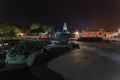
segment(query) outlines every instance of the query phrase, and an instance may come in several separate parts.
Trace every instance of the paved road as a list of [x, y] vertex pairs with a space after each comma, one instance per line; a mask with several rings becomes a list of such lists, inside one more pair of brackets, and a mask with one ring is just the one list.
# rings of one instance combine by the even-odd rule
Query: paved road
[[[45, 63], [40, 64], [36, 66], [33, 66], [30, 68], [27, 67], [22, 69], [7, 71], [1, 71], [0, 74], [0, 80], [34, 80], [120, 80], [120, 64], [118, 64], [107, 58], [99, 56], [96, 54], [95, 54], [94, 50], [90, 51], [87, 49], [83, 47], [81, 47], [81, 49], [76, 49], [66, 53], [66, 54], [61, 53], [61, 55], [59, 55], [55, 53], [48, 57], [53, 58], [49, 61], [45, 61]], [[85, 45], [83, 43], [83, 45], [81, 44], [83, 46]], [[44, 59], [46, 60], [46, 58]]]
[[109, 60], [104, 57], [99, 56], [93, 52], [83, 48], [79, 49], [77, 49], [70, 52], [63, 56], [61, 56], [53, 60], [48, 63], [48, 68], [60, 74], [67, 80], [120, 80], [120, 65], [111, 61], [112, 60]]

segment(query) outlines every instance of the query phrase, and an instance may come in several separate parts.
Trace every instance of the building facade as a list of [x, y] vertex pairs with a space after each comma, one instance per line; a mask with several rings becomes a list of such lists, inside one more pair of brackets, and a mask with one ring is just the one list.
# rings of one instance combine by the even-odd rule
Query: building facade
[[113, 32], [109, 32], [97, 30], [84, 30], [80, 33], [80, 37], [100, 37], [104, 39], [108, 39], [112, 38], [112, 36]]

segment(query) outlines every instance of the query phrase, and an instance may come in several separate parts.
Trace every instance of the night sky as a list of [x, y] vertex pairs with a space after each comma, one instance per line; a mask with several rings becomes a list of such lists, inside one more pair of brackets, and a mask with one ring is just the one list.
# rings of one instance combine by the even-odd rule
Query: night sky
[[98, 26], [107, 28], [108, 26], [113, 28], [114, 25], [114, 27], [120, 25], [119, 23], [120, 19], [120, 4], [119, 0], [58, 0], [60, 1], [56, 0], [0, 0], [0, 21], [3, 22], [10, 22], [8, 23], [24, 26], [29, 26], [31, 23], [36, 22], [40, 22], [41, 24], [45, 24], [54, 26], [57, 30], [57, 28], [60, 29], [63, 25], [64, 22], [67, 22], [69, 28], [88, 28], [92, 26]]

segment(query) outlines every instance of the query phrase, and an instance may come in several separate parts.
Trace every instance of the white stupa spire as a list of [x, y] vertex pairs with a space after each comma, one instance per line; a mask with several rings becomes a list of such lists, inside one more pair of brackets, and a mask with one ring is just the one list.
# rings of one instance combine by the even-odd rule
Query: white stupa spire
[[63, 31], [68, 32], [67, 27], [66, 21], [65, 23], [64, 21]]

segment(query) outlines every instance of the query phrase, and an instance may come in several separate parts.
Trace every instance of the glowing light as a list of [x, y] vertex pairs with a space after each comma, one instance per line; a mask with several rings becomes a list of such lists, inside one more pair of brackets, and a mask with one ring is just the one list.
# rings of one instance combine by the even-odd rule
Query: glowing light
[[77, 31], [76, 30], [75, 35], [78, 35], [80, 33]]
[[22, 36], [25, 34], [21, 32], [20, 31], [19, 35]]
[[120, 33], [120, 29], [118, 29], [118, 33]]
[[79, 32], [77, 31], [75, 32], [74, 33], [76, 38], [79, 38]]

